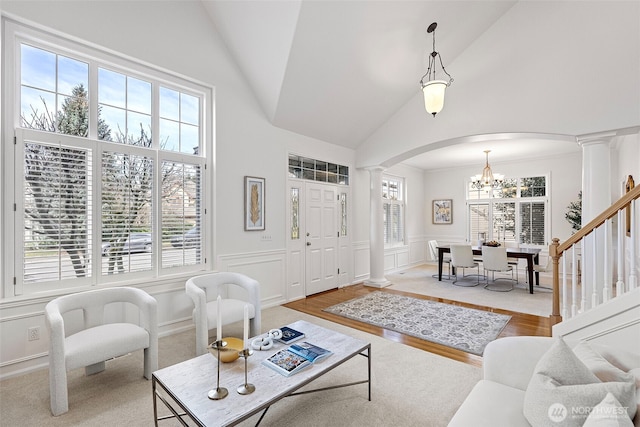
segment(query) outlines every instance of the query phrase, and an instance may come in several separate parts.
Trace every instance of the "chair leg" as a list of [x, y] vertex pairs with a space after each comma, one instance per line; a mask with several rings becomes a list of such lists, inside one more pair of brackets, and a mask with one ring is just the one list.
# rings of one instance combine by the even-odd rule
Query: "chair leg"
[[105, 370], [106, 365], [107, 364], [103, 361], [85, 367], [85, 375], [89, 376], [103, 371]]
[[68, 412], [68, 401], [67, 378], [66, 368], [63, 360], [62, 364], [54, 362], [50, 364], [49, 372], [50, 394], [50, 403], [51, 411], [54, 416], [58, 416], [67, 412]]

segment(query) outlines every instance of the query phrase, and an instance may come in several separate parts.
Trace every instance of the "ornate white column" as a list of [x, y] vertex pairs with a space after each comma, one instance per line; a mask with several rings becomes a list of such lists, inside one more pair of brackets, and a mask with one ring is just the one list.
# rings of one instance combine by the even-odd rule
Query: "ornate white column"
[[[582, 148], [583, 155], [582, 174], [582, 225], [587, 224], [611, 205], [611, 164], [610, 143], [615, 133], [605, 132], [596, 134], [586, 135], [578, 138], [578, 143]], [[602, 286], [604, 278], [604, 258], [610, 255], [605, 253], [605, 248], [611, 247], [611, 235], [605, 232], [605, 227], [599, 227], [596, 232], [586, 236], [581, 248], [582, 256], [582, 285], [586, 288], [587, 303], [589, 307], [602, 302], [602, 294], [601, 289], [594, 289], [594, 286]]]
[[369, 246], [370, 254], [370, 274], [369, 279], [364, 282], [364, 285], [379, 288], [385, 287], [391, 284], [384, 276], [384, 232], [382, 192], [382, 177], [383, 167], [377, 166], [375, 167], [367, 168], [370, 175], [370, 242]]

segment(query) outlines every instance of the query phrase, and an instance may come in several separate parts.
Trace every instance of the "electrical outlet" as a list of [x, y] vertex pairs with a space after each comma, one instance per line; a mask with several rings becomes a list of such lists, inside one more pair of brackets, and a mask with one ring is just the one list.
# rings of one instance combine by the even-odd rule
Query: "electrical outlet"
[[40, 327], [36, 327], [38, 326], [34, 327], [28, 328], [28, 341], [40, 340]]

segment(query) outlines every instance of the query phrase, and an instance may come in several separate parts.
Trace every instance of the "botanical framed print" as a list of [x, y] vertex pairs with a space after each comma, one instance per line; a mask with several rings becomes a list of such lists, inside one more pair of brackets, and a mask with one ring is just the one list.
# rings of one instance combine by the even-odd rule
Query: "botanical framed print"
[[244, 230], [247, 231], [254, 231], [265, 230], [265, 209], [264, 205], [265, 201], [265, 179], [256, 177], [245, 176], [244, 213], [245, 221]]
[[452, 199], [439, 199], [437, 200], [433, 200], [432, 205], [432, 220], [433, 224], [452, 224]]

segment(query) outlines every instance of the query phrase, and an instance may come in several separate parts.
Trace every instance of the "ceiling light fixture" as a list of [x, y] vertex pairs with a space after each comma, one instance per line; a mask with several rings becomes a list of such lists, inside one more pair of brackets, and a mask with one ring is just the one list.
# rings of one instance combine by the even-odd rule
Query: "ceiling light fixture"
[[498, 173], [494, 174], [492, 171], [488, 161], [488, 157], [490, 150], [485, 150], [484, 152], [486, 155], [486, 164], [481, 175], [476, 175], [471, 178], [471, 187], [478, 190], [483, 189], [487, 190], [492, 189], [496, 189], [501, 188], [504, 180], [504, 176]]
[[[444, 97], [446, 87], [450, 86], [453, 81], [453, 79], [446, 70], [442, 62], [442, 58], [435, 48], [435, 31], [438, 23], [434, 22], [427, 28], [427, 33], [431, 33], [433, 37], [433, 51], [430, 53], [428, 70], [422, 77], [420, 81], [420, 85], [423, 92], [426, 111], [434, 116], [441, 111], [444, 105]], [[436, 56], [438, 59], [443, 72], [449, 77], [448, 81], [436, 79]], [[425, 77], [427, 81], [425, 82]]]

